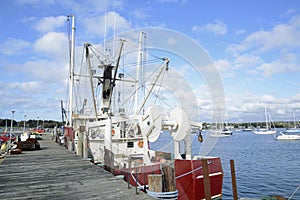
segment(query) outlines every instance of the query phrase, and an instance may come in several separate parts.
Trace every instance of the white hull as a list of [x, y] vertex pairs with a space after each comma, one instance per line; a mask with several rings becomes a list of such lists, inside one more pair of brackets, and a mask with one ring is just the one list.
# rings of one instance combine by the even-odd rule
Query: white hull
[[222, 138], [225, 137], [229, 137], [232, 135], [218, 134], [211, 134], [210, 137]]
[[275, 136], [274, 138], [277, 140], [299, 140], [300, 139], [300, 135], [293, 135], [280, 133], [280, 134]]
[[252, 132], [255, 134], [274, 134], [278, 131], [274, 130], [270, 130], [262, 129], [263, 130], [258, 130]]

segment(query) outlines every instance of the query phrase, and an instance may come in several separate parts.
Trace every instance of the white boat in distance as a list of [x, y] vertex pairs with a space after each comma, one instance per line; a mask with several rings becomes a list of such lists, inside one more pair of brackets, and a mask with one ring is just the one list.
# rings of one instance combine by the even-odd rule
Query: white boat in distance
[[291, 134], [287, 134], [282, 132], [279, 132], [279, 134], [274, 135], [274, 138], [277, 140], [298, 140], [300, 139], [300, 135]]
[[271, 129], [270, 119], [269, 121], [270, 118], [268, 112], [267, 114], [267, 110], [265, 106], [265, 112], [266, 128], [258, 129], [253, 131], [254, 134], [274, 134], [278, 131]]

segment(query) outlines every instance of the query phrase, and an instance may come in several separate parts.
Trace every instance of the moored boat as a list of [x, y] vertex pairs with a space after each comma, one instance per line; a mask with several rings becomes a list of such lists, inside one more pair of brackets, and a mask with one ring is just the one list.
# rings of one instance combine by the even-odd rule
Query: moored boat
[[278, 134], [274, 135], [274, 138], [277, 140], [298, 140], [300, 139], [300, 135], [287, 133], [279, 132]]
[[[74, 147], [78, 155], [85, 155], [88, 148], [95, 164], [99, 164], [115, 175], [123, 175], [126, 182], [145, 191], [150, 191], [149, 181], [152, 175], [161, 175], [160, 185], [175, 185], [165, 188], [161, 188], [158, 192], [167, 194], [178, 195], [178, 199], [192, 199], [205, 198], [202, 162], [207, 162], [210, 182], [211, 194], [214, 199], [222, 196], [223, 173], [220, 158], [214, 157], [198, 157], [192, 156], [191, 135], [192, 130], [202, 130], [202, 124], [191, 120], [188, 113], [183, 107], [175, 106], [165, 112], [164, 108], [149, 101], [151, 96], [161, 81], [165, 72], [169, 70], [169, 58], [159, 58], [160, 64], [152, 74], [151, 79], [141, 77], [143, 69], [142, 62], [143, 55], [142, 48], [142, 43], [145, 33], [140, 31], [138, 46], [138, 56], [136, 70], [136, 78], [126, 80], [125, 72], [119, 73], [121, 57], [125, 58], [124, 49], [125, 39], [121, 39], [116, 58], [109, 59], [106, 53], [97, 55], [93, 44], [85, 43], [84, 48], [86, 64], [80, 73], [74, 74], [74, 63], [72, 59], [75, 50], [71, 48], [70, 77], [70, 92], [74, 92], [75, 76], [78, 83], [85, 83], [84, 98], [80, 100], [78, 96], [76, 105], [82, 105], [81, 109], [73, 111], [74, 94], [70, 93], [69, 101], [69, 116], [67, 124], [64, 128], [65, 144], [70, 148]], [[172, 138], [172, 144], [174, 149], [172, 153], [159, 152], [151, 149], [149, 143], [157, 140], [161, 134], [170, 134]], [[121, 99], [125, 99], [124, 91], [128, 93], [126, 99], [134, 104], [133, 109], [126, 109]], [[74, 16], [72, 26], [72, 41], [74, 34]], [[89, 99], [86, 94], [88, 90], [90, 97]], [[164, 171], [166, 164], [168, 171]], [[130, 79], [133, 75], [127, 75]], [[147, 79], [148, 83], [142, 82]], [[184, 153], [180, 150], [184, 149]]]
[[268, 114], [267, 109], [265, 106], [265, 122], [266, 128], [257, 129], [252, 132], [255, 134], [275, 134], [277, 132], [275, 128], [275, 130], [271, 128], [271, 124], [269, 112]]

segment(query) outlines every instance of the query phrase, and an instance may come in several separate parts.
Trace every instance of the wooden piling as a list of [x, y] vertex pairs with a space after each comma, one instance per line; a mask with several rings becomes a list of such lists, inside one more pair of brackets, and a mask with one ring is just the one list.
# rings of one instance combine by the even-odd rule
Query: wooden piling
[[204, 182], [204, 183], [205, 199], [207, 200], [211, 200], [211, 193], [210, 184], [209, 175], [208, 164], [208, 160], [206, 159], [202, 159], [203, 172]]
[[232, 186], [233, 198], [234, 200], [238, 200], [237, 188], [236, 181], [235, 168], [234, 164], [234, 160], [232, 158], [230, 161], [231, 174], [232, 182]]
[[162, 164], [163, 180], [163, 191], [166, 192], [176, 191], [175, 176], [174, 168], [171, 164], [171, 166], [167, 164]]
[[155, 192], [162, 192], [163, 187], [162, 184], [162, 174], [151, 174], [153, 175], [148, 175], [148, 180], [149, 190]]

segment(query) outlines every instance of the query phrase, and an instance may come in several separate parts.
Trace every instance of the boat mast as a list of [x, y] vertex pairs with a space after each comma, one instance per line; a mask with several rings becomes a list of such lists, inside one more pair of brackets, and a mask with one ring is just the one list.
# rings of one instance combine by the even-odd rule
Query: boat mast
[[265, 107], [265, 115], [266, 125], [266, 129], [269, 130], [269, 128], [268, 119], [266, 105]]
[[71, 43], [71, 47], [70, 64], [70, 80], [69, 97], [69, 127], [72, 127], [72, 116], [73, 110], [72, 112], [73, 106], [73, 94], [74, 76], [74, 69], [75, 51], [75, 19], [74, 15], [69, 15], [68, 18], [72, 18], [72, 26]]
[[135, 112], [137, 115], [138, 109], [140, 93], [140, 90], [142, 78], [141, 73], [142, 69], [141, 71], [142, 54], [142, 38], [145, 34], [144, 32], [140, 32], [138, 46], [138, 50], [137, 67], [136, 76], [135, 93]]
[[88, 69], [90, 84], [92, 96], [93, 105], [94, 109], [95, 115], [96, 120], [98, 121], [98, 115], [97, 111], [96, 100], [94, 91], [93, 80], [93, 75], [91, 67], [91, 60], [90, 60], [91, 58], [89, 52], [89, 47], [92, 45], [88, 43], [85, 43], [84, 46], [86, 50], [86, 60], [88, 65]]

